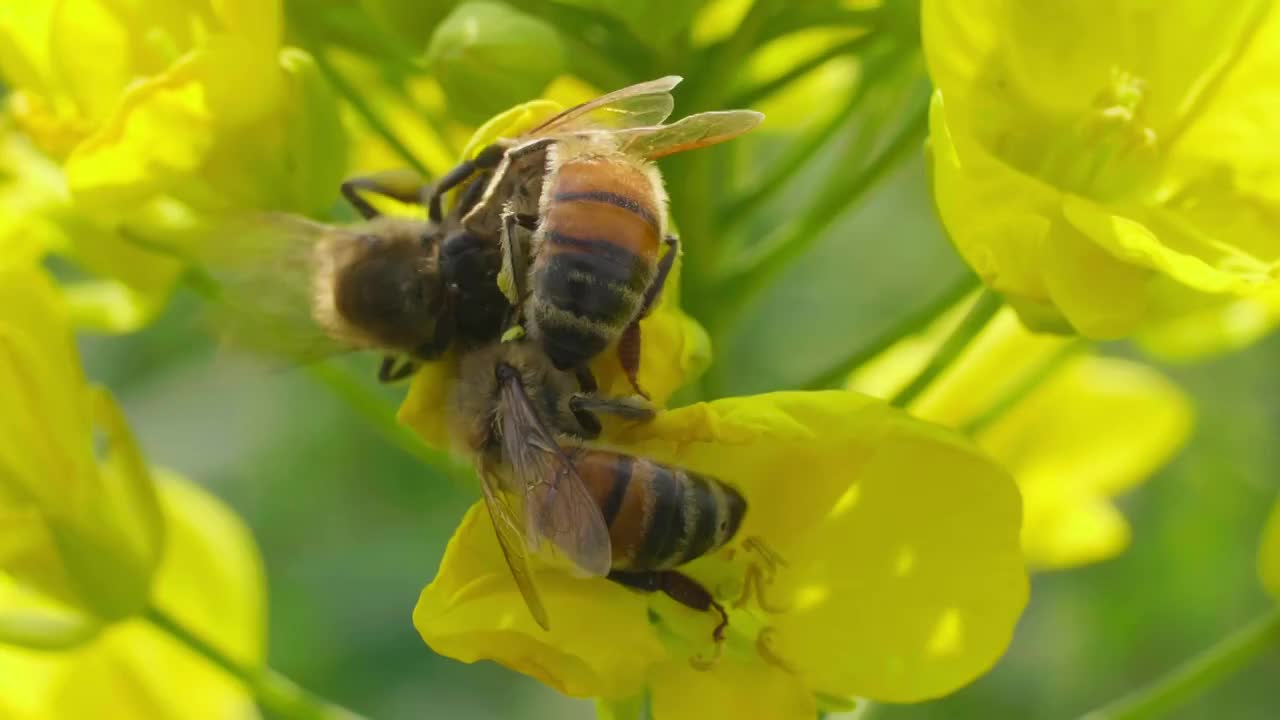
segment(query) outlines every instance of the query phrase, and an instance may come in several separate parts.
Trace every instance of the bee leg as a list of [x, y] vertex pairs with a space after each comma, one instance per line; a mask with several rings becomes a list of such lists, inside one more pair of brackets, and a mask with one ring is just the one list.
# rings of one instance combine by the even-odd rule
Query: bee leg
[[723, 642], [725, 630], [729, 622], [727, 613], [723, 606], [716, 601], [708, 590], [695, 580], [677, 571], [671, 570], [644, 572], [615, 571], [608, 573], [607, 579], [628, 587], [646, 592], [661, 592], [682, 605], [698, 611], [714, 611], [719, 617], [719, 621], [712, 634], [713, 638], [718, 645]]
[[411, 360], [406, 360], [397, 367], [397, 357], [388, 355], [383, 357], [378, 374], [378, 380], [383, 383], [393, 383], [404, 379], [415, 373], [418, 368], [417, 363]]
[[509, 275], [511, 294], [508, 299], [513, 307], [519, 307], [522, 301], [526, 297], [527, 259], [519, 241], [517, 234], [518, 217], [514, 212], [504, 211], [502, 219], [503, 223], [500, 239], [500, 245], [502, 253], [502, 272]]
[[394, 170], [351, 178], [343, 182], [340, 187], [341, 194], [354, 209], [365, 219], [377, 218], [382, 214], [361, 196], [360, 192], [369, 192], [407, 203], [415, 203], [419, 202], [423, 180], [415, 172], [408, 170]]
[[651, 420], [655, 415], [655, 411], [652, 405], [646, 401], [636, 397], [603, 397], [594, 394], [576, 393], [570, 399], [570, 407], [576, 412], [580, 411], [594, 415], [603, 414], [608, 414], [627, 420], [642, 422]]
[[637, 319], [627, 326], [617, 342], [616, 353], [624, 373], [632, 387], [638, 394], [647, 399], [649, 395], [639, 386], [638, 379], [642, 343], [640, 326]]
[[646, 291], [636, 318], [624, 331], [618, 342], [617, 351], [620, 363], [632, 387], [641, 395], [648, 398], [647, 394], [639, 386], [637, 378], [641, 357], [641, 334], [639, 321], [651, 312], [658, 299], [679, 254], [679, 241], [676, 237], [668, 235], [664, 241], [668, 249], [659, 262], [656, 274]]
[[574, 373], [582, 393], [596, 393], [598, 390], [598, 383], [594, 375], [585, 364], [574, 369]]
[[680, 245], [678, 238], [668, 235], [664, 241], [668, 249], [659, 262], [655, 276], [646, 291], [638, 314], [639, 318], [647, 317], [652, 310], [664, 287], [676, 259], [679, 255]]
[[437, 181], [426, 194], [425, 204], [428, 208], [428, 216], [431, 221], [438, 223], [443, 220], [442, 196], [470, 178], [479, 170], [490, 170], [496, 167], [506, 153], [506, 147], [498, 143], [494, 143], [480, 151], [473, 159], [465, 161], [456, 166]]
[[488, 171], [484, 171], [468, 186], [459, 199], [456, 207], [457, 217], [465, 216], [481, 199], [492, 177], [492, 173]]

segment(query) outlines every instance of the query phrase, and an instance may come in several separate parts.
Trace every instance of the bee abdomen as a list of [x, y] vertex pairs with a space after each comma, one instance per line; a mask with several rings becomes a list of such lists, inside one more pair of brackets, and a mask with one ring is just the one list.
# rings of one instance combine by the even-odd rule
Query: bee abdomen
[[580, 473], [598, 500], [613, 543], [613, 568], [623, 570], [648, 571], [674, 568], [693, 560], [721, 546], [734, 536], [746, 511], [746, 502], [739, 493], [716, 479], [640, 458], [598, 451], [590, 451], [579, 456], [577, 463]]
[[533, 293], [530, 305], [531, 330], [536, 333], [556, 367], [563, 369], [576, 366], [600, 353], [638, 312], [644, 290], [653, 274], [647, 262], [625, 249], [603, 240], [582, 239], [547, 231], [543, 240], [546, 251], [540, 255], [533, 273]]

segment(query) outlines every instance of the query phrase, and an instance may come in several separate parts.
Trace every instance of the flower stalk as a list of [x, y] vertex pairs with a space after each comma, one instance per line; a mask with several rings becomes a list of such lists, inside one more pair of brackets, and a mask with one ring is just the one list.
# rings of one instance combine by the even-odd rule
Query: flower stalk
[[1280, 608], [1276, 608], [1250, 624], [1225, 638], [1201, 655], [1190, 660], [1150, 686], [1136, 691], [1084, 716], [1081, 720], [1142, 720], [1164, 716], [1179, 706], [1237, 672], [1266, 652], [1280, 648]]
[[238, 679], [252, 694], [260, 706], [276, 716], [288, 720], [360, 720], [361, 716], [312, 694], [269, 667], [247, 668], [190, 631], [163, 610], [153, 607], [146, 611], [145, 617], [148, 622], [194, 652]]
[[897, 407], [906, 407], [916, 399], [946, 370], [973, 341], [1003, 305], [1003, 299], [993, 291], [987, 289], [982, 292], [966, 316], [919, 373], [909, 384], [893, 397], [890, 403]]

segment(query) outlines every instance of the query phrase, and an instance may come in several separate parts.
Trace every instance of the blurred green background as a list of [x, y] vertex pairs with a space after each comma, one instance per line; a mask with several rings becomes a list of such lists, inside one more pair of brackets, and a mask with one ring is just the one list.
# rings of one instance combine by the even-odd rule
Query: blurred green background
[[[199, 300], [184, 291], [155, 325], [133, 336], [81, 338], [88, 376], [109, 386], [119, 396], [150, 459], [205, 484], [243, 515], [262, 546], [270, 585], [270, 661], [301, 684], [374, 718], [589, 718], [593, 708], [487, 662], [470, 667], [434, 655], [417, 636], [409, 617], [422, 587], [432, 578], [452, 529], [478, 493], [473, 483], [426, 465], [387, 441], [307, 369], [283, 369], [217, 347], [203, 325]], [[1198, 366], [1165, 368], [1195, 398], [1199, 423], [1190, 443], [1169, 466], [1120, 503], [1133, 524], [1133, 546], [1120, 558], [1084, 569], [1035, 577], [1031, 603], [1008, 654], [991, 674], [942, 702], [877, 709], [877, 718], [1071, 718], [1152, 680], [1254, 617], [1271, 604], [1257, 583], [1256, 552], [1260, 527], [1280, 488], [1280, 373], [1280, 338], [1273, 337], [1249, 351]], [[793, 387], [867, 344], [905, 315], [926, 305], [966, 271], [947, 243], [931, 208], [923, 156], [915, 151], [861, 203], [827, 227], [811, 250], [749, 307], [737, 330], [718, 342], [715, 394], [732, 394]], [[641, 20], [601, 23], [605, 44], [592, 35], [593, 3], [535, 3], [530, 11], [571, 23], [561, 36], [567, 64], [604, 88], [617, 83], [589, 53], [612, 47], [626, 83], [677, 70], [696, 81], [717, 69], [680, 59], [674, 36], [640, 37]], [[291, 23], [308, 35], [376, 53], [417, 52], [452, 3], [355, 2], [287, 2]], [[1280, 659], [1274, 652], [1172, 717], [1268, 720], [1277, 716]], [[840, 165], [833, 152], [822, 152], [784, 191], [742, 221], [737, 237], [758, 239], [785, 225], [798, 208], [859, 168]], [[776, 136], [753, 147], [754, 156], [715, 156], [739, 187], [759, 179], [758, 161], [779, 155]], [[373, 383], [376, 359], [352, 356], [332, 363], [394, 406], [405, 389]], [[713, 198], [678, 193], [683, 158], [664, 165], [676, 178], [677, 218], [711, 218]], [[417, 33], [396, 38], [362, 34], [369, 8], [381, 8], [380, 21]], [[828, 138], [829, 149], [844, 147], [861, 119]]]
[[[409, 617], [420, 590], [430, 580], [453, 528], [478, 491], [471, 484], [451, 479], [391, 445], [305, 370], [281, 370], [216, 347], [203, 330], [196, 299], [182, 295], [156, 326], [131, 337], [83, 339], [87, 373], [118, 392], [150, 458], [206, 484], [246, 517], [262, 546], [270, 582], [270, 657], [277, 669], [349, 706], [379, 718], [592, 718], [591, 704], [570, 699], [488, 662], [469, 667], [434, 655], [415, 634]], [[1154, 678], [1254, 617], [1269, 605], [1256, 580], [1256, 550], [1261, 524], [1280, 486], [1280, 446], [1274, 440], [1280, 421], [1280, 338], [1274, 337], [1248, 352], [1194, 367], [1167, 368], [1195, 398], [1199, 415], [1193, 439], [1173, 463], [1121, 503], [1134, 528], [1133, 546], [1120, 558], [1081, 570], [1039, 576], [1012, 648], [993, 673], [943, 702], [877, 710], [884, 718], [1068, 718]], [[935, 293], [963, 269], [946, 243], [929, 206], [923, 160], [907, 162], [864, 206], [843, 220], [758, 303], [731, 347], [718, 349], [733, 369], [728, 381], [734, 391], [782, 388], [839, 359]], [[1274, 653], [1173, 717], [1269, 720], [1275, 717], [1280, 660]], [[404, 388], [377, 388], [372, 358], [352, 357], [338, 363], [394, 404]], [[791, 320], [796, 315], [814, 319], [803, 327]]]

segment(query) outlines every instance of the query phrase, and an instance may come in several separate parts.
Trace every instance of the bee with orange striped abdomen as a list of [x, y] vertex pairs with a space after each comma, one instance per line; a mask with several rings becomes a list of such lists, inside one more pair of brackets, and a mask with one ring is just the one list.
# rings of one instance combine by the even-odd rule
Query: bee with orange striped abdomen
[[713, 636], [721, 640], [728, 616], [706, 589], [677, 568], [720, 547], [735, 536], [747, 509], [740, 493], [719, 480], [639, 457], [575, 446], [599, 433], [598, 413], [610, 413], [633, 419], [649, 418], [653, 411], [629, 398], [605, 398], [577, 391], [575, 377], [555, 367], [537, 345], [524, 341], [500, 343], [464, 355], [459, 362], [459, 383], [453, 411], [456, 435], [463, 438], [475, 458], [487, 507], [503, 552], [533, 618], [546, 629], [550, 622], [529, 566], [529, 555], [544, 547], [586, 575], [603, 577], [642, 591], [661, 592], [694, 609], [716, 611], [720, 617]]
[[461, 221], [471, 240], [497, 238], [501, 246], [508, 297], [524, 318], [525, 329], [559, 370], [577, 370], [586, 390], [595, 386], [586, 370], [586, 363], [614, 342], [623, 368], [635, 388], [640, 348], [639, 321], [652, 309], [679, 252], [678, 240], [666, 232], [667, 197], [654, 159], [720, 142], [752, 130], [764, 118], [759, 112], [740, 110], [700, 113], [663, 125], [674, 107], [670, 91], [681, 79], [670, 76], [618, 90], [559, 114], [517, 138], [497, 141], [440, 179], [428, 201], [431, 218], [442, 218], [442, 195], [478, 173], [486, 184], [483, 196]]

